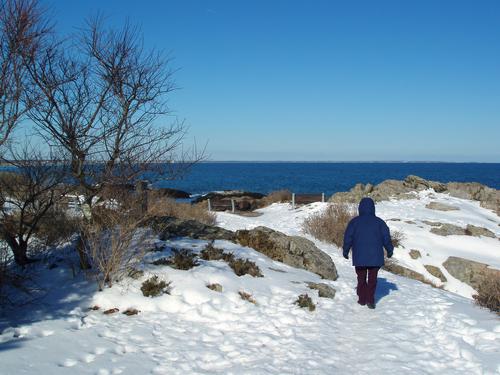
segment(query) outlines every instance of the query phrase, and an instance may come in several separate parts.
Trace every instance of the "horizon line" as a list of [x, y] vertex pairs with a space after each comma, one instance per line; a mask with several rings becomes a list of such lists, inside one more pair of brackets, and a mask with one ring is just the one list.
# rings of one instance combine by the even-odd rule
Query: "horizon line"
[[353, 163], [398, 163], [402, 164], [409, 163], [429, 163], [427, 164], [439, 163], [446, 164], [444, 163], [453, 164], [500, 164], [500, 161], [451, 161], [429, 160], [351, 160], [284, 160], [205, 160], [200, 163], [346, 163], [344, 164]]

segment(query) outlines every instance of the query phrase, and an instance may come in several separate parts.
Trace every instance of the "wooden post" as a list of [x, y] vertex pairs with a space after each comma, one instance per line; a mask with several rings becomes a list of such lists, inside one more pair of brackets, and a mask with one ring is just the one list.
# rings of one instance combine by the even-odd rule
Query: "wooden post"
[[232, 213], [235, 213], [235, 203], [234, 199], [231, 199]]
[[208, 207], [208, 211], [211, 212], [211, 203], [210, 199], [207, 199]]
[[292, 193], [292, 209], [295, 209], [295, 193]]
[[324, 204], [325, 200], [325, 193], [322, 193], [322, 201]]

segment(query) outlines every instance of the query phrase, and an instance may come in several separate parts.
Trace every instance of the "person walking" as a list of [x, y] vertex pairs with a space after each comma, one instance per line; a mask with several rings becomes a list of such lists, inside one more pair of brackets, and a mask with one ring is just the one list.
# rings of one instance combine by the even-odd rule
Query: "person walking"
[[357, 276], [357, 287], [358, 303], [361, 305], [366, 305], [371, 309], [375, 309], [375, 293], [377, 282], [377, 277], [379, 269], [384, 265], [384, 253], [383, 248], [386, 249], [388, 258], [392, 257], [394, 248], [393, 247], [389, 229], [385, 221], [375, 215], [375, 206], [374, 201], [370, 198], [364, 198], [360, 201], [358, 210], [359, 215], [351, 220], [348, 225], [344, 234], [343, 251], [344, 258], [349, 259], [349, 253], [352, 247], [352, 263], [355, 268]]

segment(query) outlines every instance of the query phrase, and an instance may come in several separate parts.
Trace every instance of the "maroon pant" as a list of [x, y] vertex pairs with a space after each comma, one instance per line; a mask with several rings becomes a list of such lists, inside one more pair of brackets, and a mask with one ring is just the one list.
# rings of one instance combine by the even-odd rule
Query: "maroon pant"
[[377, 275], [380, 267], [355, 267], [356, 272], [357, 276], [357, 294], [359, 298], [357, 303], [364, 304], [375, 304], [375, 293], [377, 281]]

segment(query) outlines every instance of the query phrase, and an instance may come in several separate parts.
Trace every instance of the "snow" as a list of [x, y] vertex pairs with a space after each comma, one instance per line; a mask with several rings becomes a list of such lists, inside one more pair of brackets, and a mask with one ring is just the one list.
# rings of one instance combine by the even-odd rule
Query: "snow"
[[[256, 262], [265, 277], [238, 276], [222, 261], [200, 261], [200, 265], [188, 271], [177, 270], [167, 266], [154, 266], [148, 262], [169, 255], [172, 248], [187, 248], [200, 251], [207, 241], [182, 238], [164, 242], [153, 239], [163, 251], [149, 253], [143, 266], [145, 274], [139, 280], [127, 279], [101, 292], [95, 292], [95, 284], [85, 281], [82, 275], [73, 276], [72, 268], [62, 261], [52, 270], [39, 263], [36, 275], [39, 285], [50, 292], [44, 298], [0, 319], [0, 374], [136, 374], [358, 374], [366, 372], [380, 374], [500, 374], [500, 322], [496, 315], [473, 304], [467, 289], [456, 279], [448, 286], [460, 295], [381, 271], [377, 291], [377, 310], [371, 310], [356, 304], [354, 270], [335, 246], [315, 241], [318, 247], [330, 255], [336, 264], [339, 274], [338, 281], [320, 280], [317, 275], [276, 262], [251, 249], [225, 241], [216, 241], [215, 246]], [[448, 255], [457, 255], [499, 266], [499, 240], [487, 238], [440, 237], [428, 232], [431, 228], [421, 224], [421, 219], [484, 226], [499, 235], [499, 217], [471, 202], [425, 191], [416, 200], [383, 202], [377, 205], [377, 213], [385, 219], [398, 218], [417, 222], [389, 221], [390, 228], [404, 230], [407, 236], [403, 248], [396, 249], [395, 258], [420, 271], [423, 263], [440, 265]], [[326, 203], [316, 203], [293, 210], [286, 204], [275, 204], [260, 211], [261, 216], [245, 217], [227, 213], [218, 213], [219, 225], [233, 230], [264, 225], [289, 234], [306, 236], [301, 230], [304, 218], [325, 208]], [[172, 283], [171, 294], [152, 298], [144, 297], [140, 291], [141, 282], [153, 274]], [[338, 291], [334, 299], [319, 298], [316, 291], [308, 289], [306, 281], [327, 283]], [[444, 212], [424, 209], [430, 199], [457, 205], [461, 210]], [[314, 313], [293, 304], [301, 293], [308, 293], [317, 305]], [[410, 259], [407, 252], [413, 247], [423, 250], [424, 262]], [[250, 292], [257, 302], [253, 304], [241, 299], [238, 291]], [[224, 287], [221, 293], [207, 289], [206, 283], [219, 283]], [[137, 308], [140, 313], [131, 317], [121, 314], [126, 308]], [[117, 307], [121, 313], [103, 315], [103, 310]], [[96, 312], [87, 309], [94, 305], [101, 307]]]

